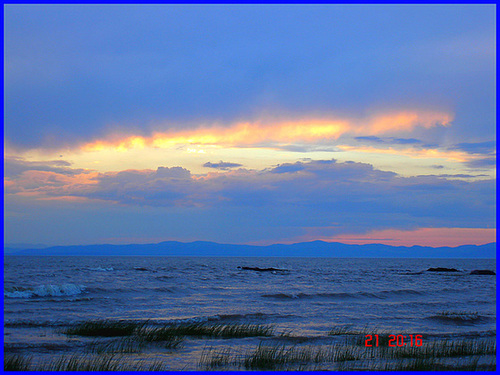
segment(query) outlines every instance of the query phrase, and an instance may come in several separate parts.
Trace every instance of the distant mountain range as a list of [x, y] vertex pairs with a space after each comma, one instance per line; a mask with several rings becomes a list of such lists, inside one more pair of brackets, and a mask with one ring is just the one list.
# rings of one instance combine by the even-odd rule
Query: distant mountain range
[[386, 258], [496, 258], [496, 242], [478, 246], [474, 245], [465, 245], [456, 247], [396, 246], [381, 244], [354, 245], [335, 242], [314, 241], [291, 244], [277, 244], [265, 246], [222, 244], [211, 242], [200, 241], [185, 243], [174, 241], [168, 241], [155, 244], [140, 244], [118, 245], [103, 244], [97, 245], [59, 246], [40, 248], [21, 248], [4, 246], [4, 255], [33, 256], [196, 256], [219, 257], [227, 256], [258, 257], [318, 257], [361, 258], [365, 257]]

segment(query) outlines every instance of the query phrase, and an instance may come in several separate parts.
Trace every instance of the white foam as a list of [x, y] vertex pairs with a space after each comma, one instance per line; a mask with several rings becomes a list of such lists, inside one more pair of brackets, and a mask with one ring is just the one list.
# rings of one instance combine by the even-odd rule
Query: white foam
[[58, 296], [68, 296], [75, 295], [83, 293], [87, 288], [83, 285], [70, 284], [52, 285], [43, 285], [32, 288], [15, 287], [13, 288], [4, 289], [4, 295], [9, 298], [30, 298], [35, 297]]
[[112, 267], [97, 267], [95, 268], [89, 268], [89, 270], [96, 271], [114, 271], [114, 268]]

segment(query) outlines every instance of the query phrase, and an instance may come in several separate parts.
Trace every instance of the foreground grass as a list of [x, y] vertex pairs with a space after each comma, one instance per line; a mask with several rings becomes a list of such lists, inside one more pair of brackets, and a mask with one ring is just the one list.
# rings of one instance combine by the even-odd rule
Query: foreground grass
[[157, 341], [167, 337], [178, 336], [210, 337], [231, 338], [256, 337], [261, 336], [272, 336], [273, 332], [273, 327], [253, 324], [233, 324], [229, 325], [217, 324], [212, 324], [196, 323], [194, 324], [170, 325], [154, 328], [147, 328], [140, 331], [139, 335], [149, 341]]
[[53, 361], [41, 363], [33, 365], [31, 359], [25, 358], [19, 355], [4, 357], [4, 371], [166, 371], [165, 363], [158, 360], [148, 363], [144, 363], [144, 361], [128, 362], [123, 360], [122, 356], [116, 356], [107, 354], [98, 356], [92, 355], [81, 355], [64, 356], [60, 357]]
[[407, 347], [409, 346], [390, 348], [384, 348], [386, 352], [385, 356], [389, 358], [416, 358], [420, 359], [445, 357], [444, 358], [456, 357], [475, 356], [491, 355], [496, 354], [496, 342], [487, 340], [472, 340], [450, 341], [444, 340], [427, 343], [420, 347]]
[[31, 357], [26, 357], [19, 355], [8, 355], [4, 356], [4, 370], [7, 371], [29, 371], [29, 369], [31, 365]]
[[[259, 344], [244, 350], [235, 345], [235, 341], [224, 347], [220, 340], [217, 344], [218, 348], [209, 347], [193, 362], [205, 370], [225, 370], [232, 369], [255, 370], [328, 370], [353, 371], [361, 370], [378, 371], [399, 371], [458, 370], [467, 371], [496, 369], [496, 343], [494, 339], [441, 340], [429, 341], [425, 338], [422, 346], [388, 347], [389, 335], [385, 332], [368, 332], [379, 335], [379, 347], [365, 347], [365, 332], [352, 330], [344, 327], [332, 329], [329, 333], [331, 344], [313, 344], [282, 342], [283, 334], [275, 334], [272, 326], [249, 324], [210, 324], [206, 323], [153, 325], [115, 321], [91, 321], [68, 328], [63, 332], [70, 336], [97, 337], [93, 342], [87, 344], [87, 353], [61, 357], [46, 363], [33, 363], [32, 358], [18, 355], [6, 354], [4, 358], [4, 370], [9, 371], [166, 371], [168, 363], [164, 360], [152, 360], [151, 353], [170, 356], [169, 352], [163, 352], [159, 349], [176, 349], [182, 346], [186, 337], [206, 338], [228, 338], [263, 337]], [[140, 354], [146, 348], [150, 354]]]
[[[496, 352], [496, 345], [495, 341], [473, 340], [464, 340], [459, 342], [437, 341], [426, 346], [409, 348], [405, 347], [388, 348], [380, 347], [362, 347], [358, 345], [342, 344], [311, 346], [302, 346], [281, 344], [261, 343], [254, 349], [242, 355], [227, 348], [217, 350], [212, 348], [204, 351], [198, 365], [206, 370], [216, 370], [227, 367], [250, 370], [322, 370], [324, 366], [342, 371], [366, 370], [373, 371], [408, 371], [453, 370], [469, 371], [478, 370], [496, 370], [496, 360], [486, 363], [479, 364], [479, 360], [487, 356], [494, 356]], [[452, 357], [461, 357], [451, 362]]]
[[158, 327], [154, 327], [148, 326], [148, 323], [134, 323], [118, 321], [104, 320], [98, 321], [89, 321], [63, 330], [64, 334], [75, 336], [109, 337], [128, 336], [134, 335], [141, 337], [147, 341], [161, 341], [167, 338], [176, 336], [181, 337], [185, 336], [204, 337], [239, 338], [245, 337], [272, 336], [274, 332], [274, 328], [268, 325], [250, 324], [212, 324], [202, 323], [180, 324], [168, 324]]

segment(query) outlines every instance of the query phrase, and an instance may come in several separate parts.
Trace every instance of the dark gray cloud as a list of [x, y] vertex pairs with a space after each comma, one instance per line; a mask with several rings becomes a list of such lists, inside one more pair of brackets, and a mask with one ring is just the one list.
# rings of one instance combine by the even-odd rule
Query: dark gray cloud
[[116, 128], [141, 135], [167, 127], [171, 129], [213, 122], [225, 123], [258, 117], [260, 113], [310, 114], [333, 113], [362, 114], [371, 110], [416, 107], [427, 109], [448, 110], [456, 114], [453, 126], [435, 133], [460, 143], [472, 138], [482, 141], [485, 136], [491, 138], [495, 124], [495, 9], [493, 5], [476, 5], [360, 6], [328, 5], [289, 6], [285, 5], [185, 5], [128, 5], [122, 6], [66, 5], [62, 6], [10, 5], [5, 8], [5, 84], [4, 139], [15, 146], [32, 147], [42, 144], [59, 147], [101, 137]]
[[220, 161], [217, 163], [208, 162], [202, 165], [205, 167], [223, 170], [227, 170], [231, 168], [241, 167], [243, 165], [242, 164], [227, 162]]

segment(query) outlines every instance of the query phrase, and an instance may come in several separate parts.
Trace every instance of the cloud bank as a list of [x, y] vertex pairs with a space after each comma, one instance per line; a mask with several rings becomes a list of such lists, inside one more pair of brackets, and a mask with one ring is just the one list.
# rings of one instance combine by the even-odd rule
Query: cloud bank
[[220, 213], [238, 211], [258, 216], [266, 212], [273, 212], [276, 226], [319, 227], [328, 227], [329, 234], [391, 228], [406, 229], [420, 227], [478, 227], [495, 226], [495, 180], [466, 182], [445, 178], [454, 176], [429, 176], [401, 177], [395, 173], [379, 170], [367, 163], [349, 162], [339, 163], [332, 159], [290, 163], [286, 163], [262, 170], [252, 170], [241, 168], [224, 172], [213, 172], [203, 175], [192, 175], [187, 169], [179, 167], [160, 167], [156, 170], [128, 170], [117, 172], [99, 173], [91, 171], [70, 174], [39, 170], [27, 170], [5, 178], [6, 200], [16, 196], [26, 196], [35, 199], [61, 199], [76, 198], [99, 202], [105, 205], [117, 205], [162, 208], [167, 211], [179, 208], [195, 208], [208, 211], [215, 210]]

